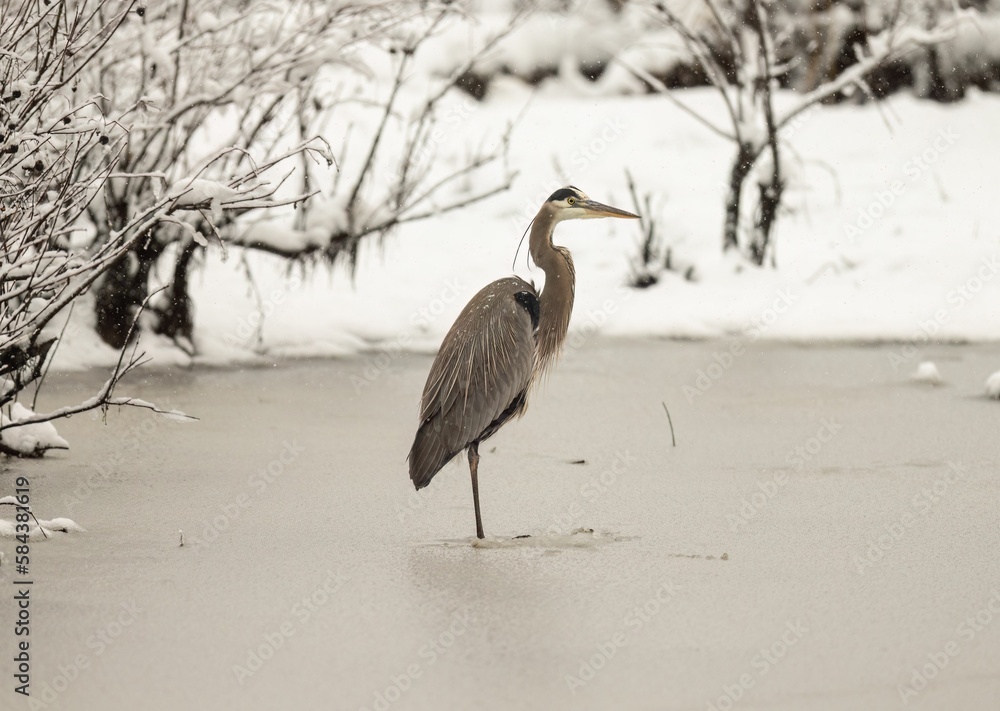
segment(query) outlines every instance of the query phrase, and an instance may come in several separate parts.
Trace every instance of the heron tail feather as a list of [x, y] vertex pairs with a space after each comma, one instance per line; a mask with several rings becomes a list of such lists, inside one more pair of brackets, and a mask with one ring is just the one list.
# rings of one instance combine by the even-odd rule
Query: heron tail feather
[[417, 490], [421, 489], [428, 485], [433, 478], [460, 451], [451, 451], [440, 435], [440, 427], [437, 414], [426, 419], [419, 428], [408, 456], [410, 478]]

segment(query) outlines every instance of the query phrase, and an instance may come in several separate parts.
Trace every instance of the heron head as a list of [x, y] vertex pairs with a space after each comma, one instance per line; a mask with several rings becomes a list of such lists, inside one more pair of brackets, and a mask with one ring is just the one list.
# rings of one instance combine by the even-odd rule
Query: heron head
[[640, 217], [630, 212], [606, 205], [590, 199], [583, 191], [574, 186], [567, 186], [556, 191], [547, 199], [546, 203], [552, 211], [554, 220], [601, 218], [606, 217], [636, 219]]

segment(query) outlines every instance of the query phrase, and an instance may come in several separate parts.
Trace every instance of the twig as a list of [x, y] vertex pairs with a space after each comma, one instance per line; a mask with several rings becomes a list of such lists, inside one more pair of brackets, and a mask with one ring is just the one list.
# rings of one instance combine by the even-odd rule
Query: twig
[[716, 125], [678, 99], [664, 83], [641, 68], [635, 67], [622, 60], [620, 57], [616, 57], [615, 61], [638, 78], [651, 86], [662, 96], [714, 133], [726, 139], [736, 141], [735, 135]]
[[63, 337], [70, 322], [75, 302], [70, 304], [66, 320], [55, 343], [54, 347], [48, 357], [46, 366], [39, 379], [35, 388], [32, 401], [31, 410], [35, 411], [38, 396], [46, 378], [60, 344], [62, 343]]
[[145, 363], [144, 354], [136, 355], [137, 341], [132, 347], [132, 354], [126, 364], [124, 360], [128, 345], [135, 330], [139, 317], [151, 298], [167, 287], [164, 286], [147, 296], [134, 317], [126, 338], [126, 344], [120, 351], [118, 360], [110, 378], [94, 396], [77, 405], [59, 408], [51, 412], [0, 425], [0, 431], [27, 425], [51, 421], [94, 409], [101, 408], [105, 415], [110, 406], [129, 406], [151, 410], [156, 413], [182, 419], [196, 420], [199, 419], [176, 410], [164, 410], [152, 403], [129, 397], [114, 397], [113, 392], [119, 381], [128, 373]]
[[672, 442], [672, 446], [676, 448], [676, 441], [674, 433], [674, 429], [672, 423], [672, 419], [668, 409], [665, 402], [661, 402], [661, 403], [668, 418], [668, 422], [670, 429]]

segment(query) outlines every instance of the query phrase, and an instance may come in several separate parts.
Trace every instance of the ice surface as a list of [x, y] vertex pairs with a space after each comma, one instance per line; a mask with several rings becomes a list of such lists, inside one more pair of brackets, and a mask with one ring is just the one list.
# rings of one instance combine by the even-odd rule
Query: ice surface
[[[901, 346], [808, 347], [750, 342], [725, 370], [716, 368], [728, 343], [591, 339], [568, 352], [521, 419], [481, 446], [480, 483], [486, 543], [473, 545], [474, 521], [467, 465], [456, 460], [420, 493], [411, 486], [404, 466], [430, 357], [401, 354], [378, 369], [370, 356], [231, 372], [202, 369], [150, 374], [133, 384], [134, 396], [197, 415], [201, 421], [183, 426], [141, 410], [109, 412], [108, 423], [82, 415], [62, 424], [74, 454], [8, 462], [7, 477], [28, 476], [34, 510], [72, 517], [88, 533], [55, 536], [32, 552], [32, 692], [38, 700], [60, 689], [47, 708], [126, 710], [325, 708], [374, 711], [388, 695], [392, 711], [467, 709], [708, 711], [745, 679], [752, 683], [733, 708], [808, 711], [904, 708], [899, 690], [943, 653], [949, 659], [905, 709], [993, 709], [1000, 694], [998, 604], [1000, 525], [996, 404], [982, 396], [982, 375], [996, 368], [995, 346], [927, 346], [921, 358], [948, 365], [950, 388], [915, 388], [907, 380], [919, 359], [906, 360]], [[81, 401], [103, 381], [103, 374], [53, 374], [39, 406]], [[0, 584], [13, 575], [14, 540], [1, 539]], [[669, 407], [678, 443], [672, 448], [663, 402]]]
[[613, 531], [596, 531], [592, 529], [579, 528], [571, 531], [559, 533], [523, 534], [511, 537], [491, 536], [481, 539], [473, 537], [458, 539], [443, 540], [437, 543], [427, 544], [451, 547], [469, 547], [489, 549], [518, 548], [538, 548], [552, 550], [571, 548], [591, 548], [628, 539]]

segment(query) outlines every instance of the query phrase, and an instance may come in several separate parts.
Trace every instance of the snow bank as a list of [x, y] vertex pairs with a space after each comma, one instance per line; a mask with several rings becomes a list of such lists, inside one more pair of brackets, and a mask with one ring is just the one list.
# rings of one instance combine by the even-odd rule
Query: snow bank
[[[459, 311], [480, 287], [510, 272], [520, 237], [540, 203], [556, 188], [572, 182], [599, 200], [633, 210], [624, 171], [631, 171], [641, 194], [651, 193], [663, 251], [670, 249], [672, 263], [693, 266], [693, 281], [674, 271], [663, 272], [654, 287], [638, 290], [627, 288], [641, 237], [636, 223], [611, 219], [561, 223], [554, 240], [572, 250], [579, 282], [568, 347], [578, 347], [595, 334], [626, 337], [721, 338], [809, 341], [899, 341], [916, 349], [904, 372], [917, 368], [920, 346], [935, 341], [994, 341], [1000, 339], [1000, 217], [995, 209], [996, 165], [983, 157], [1000, 154], [1000, 96], [973, 94], [961, 103], [946, 106], [899, 95], [875, 106], [823, 106], [802, 114], [788, 134], [783, 159], [789, 162], [786, 202], [774, 236], [776, 268], [755, 269], [732, 254], [721, 254], [722, 206], [732, 148], [659, 95], [596, 98], [571, 94], [557, 81], [534, 93], [512, 80], [500, 84], [472, 113], [455, 115], [429, 166], [457, 165], [472, 147], [501, 134], [510, 118], [526, 111], [512, 139], [511, 164], [520, 171], [510, 191], [468, 209], [402, 226], [390, 238], [363, 241], [356, 272], [322, 267], [310, 274], [273, 255], [231, 249], [228, 261], [214, 245], [192, 278], [199, 363], [268, 362], [276, 357], [341, 355], [362, 352], [381, 363], [404, 350], [434, 352]], [[92, 305], [81, 303], [55, 360], [58, 368], [113, 364], [118, 356], [93, 335]], [[289, 222], [270, 222], [250, 234], [284, 248], [306, 247], [340, 227], [346, 216], [333, 200], [298, 233]], [[141, 344], [159, 366], [191, 362], [166, 339], [146, 333]], [[714, 91], [696, 89], [676, 93], [678, 98], [709, 116], [724, 109]], [[514, 271], [539, 283], [545, 278], [538, 268], [526, 269], [523, 247]], [[777, 97], [779, 112], [796, 98], [783, 91]], [[482, 188], [488, 176], [469, 181], [464, 189]], [[469, 100], [456, 93], [446, 111]], [[331, 127], [331, 144], [344, 139]], [[367, 203], [379, 207], [375, 193]]]

